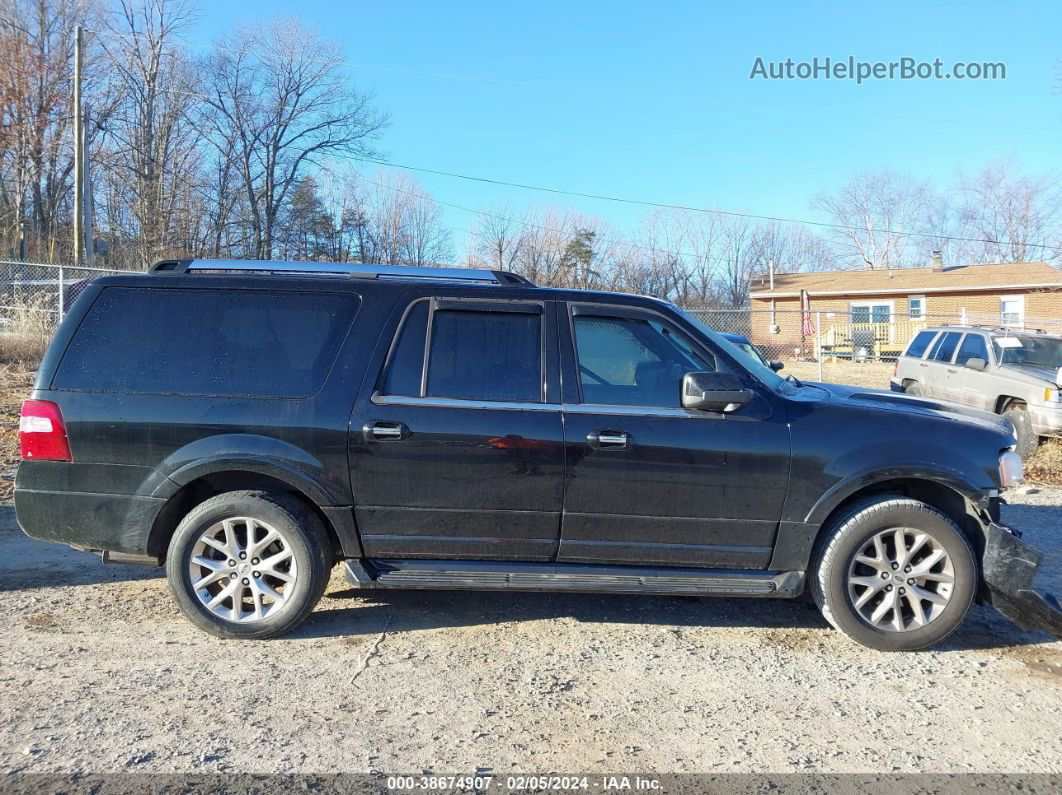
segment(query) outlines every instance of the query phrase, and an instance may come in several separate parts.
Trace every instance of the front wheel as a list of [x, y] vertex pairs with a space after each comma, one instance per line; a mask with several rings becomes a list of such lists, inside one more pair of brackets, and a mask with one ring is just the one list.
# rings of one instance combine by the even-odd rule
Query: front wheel
[[1024, 406], [1015, 406], [1005, 411], [1002, 416], [1010, 422], [1015, 431], [1016, 443], [1016, 451], [1023, 460], [1028, 459], [1038, 450], [1040, 440], [1033, 427], [1030, 415]]
[[862, 645], [881, 650], [913, 650], [936, 644], [960, 626], [970, 607], [977, 583], [977, 569], [972, 550], [966, 538], [951, 519], [923, 502], [901, 497], [880, 497], [855, 506], [832, 527], [822, 542], [812, 572], [812, 595], [829, 623]]
[[198, 627], [219, 637], [259, 639], [283, 635], [302, 623], [323, 595], [330, 571], [326, 532], [317, 516], [301, 503], [290, 498], [259, 491], [233, 491], [214, 496], [194, 508], [180, 523], [169, 545], [166, 564], [169, 585], [183, 614]]

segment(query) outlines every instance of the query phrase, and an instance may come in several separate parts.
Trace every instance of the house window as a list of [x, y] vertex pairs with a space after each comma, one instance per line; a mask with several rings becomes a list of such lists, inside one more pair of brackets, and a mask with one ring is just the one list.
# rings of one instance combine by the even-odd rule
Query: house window
[[908, 300], [908, 315], [909, 319], [921, 319], [925, 317], [925, 296], [910, 296]]
[[878, 324], [891, 322], [893, 311], [893, 301], [868, 301], [866, 302], [854, 302], [849, 305], [850, 317], [850, 323], [857, 324], [873, 323]]
[[1000, 300], [1000, 319], [1003, 326], [1022, 326], [1024, 323], [1024, 296], [1002, 296]]

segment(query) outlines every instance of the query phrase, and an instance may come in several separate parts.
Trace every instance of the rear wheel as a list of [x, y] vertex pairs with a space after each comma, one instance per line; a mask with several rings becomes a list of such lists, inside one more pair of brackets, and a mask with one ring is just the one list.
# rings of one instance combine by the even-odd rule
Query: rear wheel
[[1033, 428], [1029, 413], [1023, 405], [1012, 405], [1001, 415], [1010, 422], [1015, 431], [1017, 441], [1016, 450], [1021, 458], [1025, 459], [1033, 455], [1038, 449], [1040, 440]]
[[823, 540], [812, 570], [812, 596], [831, 625], [861, 644], [880, 650], [914, 650], [937, 643], [956, 629], [964, 619], [972, 602], [977, 579], [977, 569], [969, 543], [952, 520], [921, 501], [898, 497], [881, 497], [856, 505], [839, 520]]
[[182, 612], [199, 628], [225, 638], [270, 638], [289, 632], [303, 622], [320, 599], [327, 584], [330, 569], [325, 532], [317, 515], [296, 500], [260, 491], [239, 491], [220, 494], [199, 504], [180, 523], [170, 543], [166, 563], [169, 585]]
[[917, 396], [921, 396], [923, 393], [917, 382], [912, 382], [906, 386], [904, 390], [906, 394]]

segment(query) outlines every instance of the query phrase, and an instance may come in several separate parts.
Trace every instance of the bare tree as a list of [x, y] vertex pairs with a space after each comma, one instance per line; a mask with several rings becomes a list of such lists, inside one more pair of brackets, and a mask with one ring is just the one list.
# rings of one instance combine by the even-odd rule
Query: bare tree
[[1058, 177], [1050, 174], [1039, 177], [1029, 177], [1021, 174], [1011, 160], [1000, 160], [988, 166], [971, 178], [959, 177], [959, 192], [962, 200], [958, 213], [963, 236], [982, 240], [971, 245], [972, 258], [984, 262], [1022, 262], [1048, 259], [1057, 261], [1062, 253], [1062, 231], [1058, 228], [1062, 213], [1062, 194]]
[[277, 18], [270, 23], [240, 28], [230, 37], [220, 40], [201, 67], [208, 79], [202, 128], [222, 156], [229, 155], [225, 148], [232, 145], [244, 196], [255, 257], [267, 259], [272, 257], [277, 220], [287, 196], [305, 170], [329, 157], [370, 154], [370, 146], [385, 124], [385, 119], [373, 108], [371, 95], [353, 89], [341, 70], [343, 59], [338, 44], [326, 41], [296, 21]]
[[890, 171], [859, 173], [835, 193], [822, 193], [813, 201], [813, 208], [822, 211], [831, 222], [841, 226], [830, 233], [840, 263], [874, 269], [897, 268], [905, 265], [912, 231], [920, 231], [925, 218], [928, 193], [928, 184]]

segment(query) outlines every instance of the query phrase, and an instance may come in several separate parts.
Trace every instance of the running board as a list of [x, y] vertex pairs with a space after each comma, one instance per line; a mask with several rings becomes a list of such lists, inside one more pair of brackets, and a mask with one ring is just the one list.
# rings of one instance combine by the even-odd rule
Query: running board
[[805, 573], [796, 571], [784, 572], [745, 571], [724, 569], [656, 568], [575, 564], [552, 564], [430, 560], [392, 560], [365, 559], [345, 561], [344, 568], [347, 579], [355, 588], [562, 591], [788, 597], [798, 596], [803, 590]]

